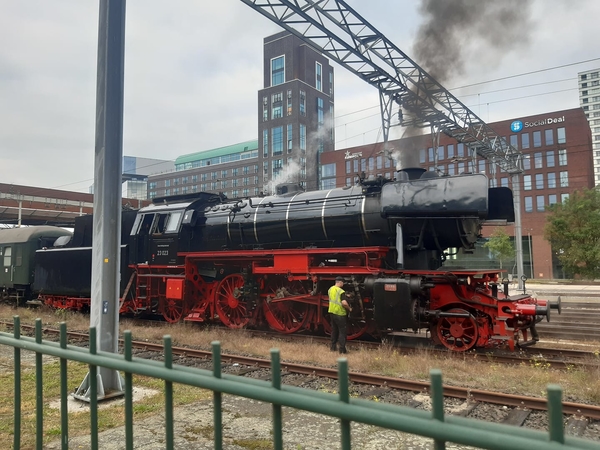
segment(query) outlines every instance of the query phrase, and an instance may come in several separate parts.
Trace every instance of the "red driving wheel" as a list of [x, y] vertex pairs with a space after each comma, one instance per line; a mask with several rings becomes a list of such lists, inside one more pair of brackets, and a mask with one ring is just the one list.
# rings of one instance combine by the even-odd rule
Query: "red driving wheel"
[[243, 328], [249, 321], [246, 305], [242, 298], [242, 288], [244, 284], [244, 280], [242, 276], [238, 274], [232, 274], [225, 277], [219, 284], [215, 293], [215, 307], [219, 318], [223, 324], [230, 328]]
[[296, 332], [303, 328], [308, 318], [308, 304], [291, 300], [287, 301], [278, 299], [295, 295], [306, 294], [306, 290], [300, 281], [290, 282], [283, 280], [278, 280], [267, 285], [267, 299], [264, 303], [265, 317], [270, 327], [274, 330], [281, 333], [288, 334]]

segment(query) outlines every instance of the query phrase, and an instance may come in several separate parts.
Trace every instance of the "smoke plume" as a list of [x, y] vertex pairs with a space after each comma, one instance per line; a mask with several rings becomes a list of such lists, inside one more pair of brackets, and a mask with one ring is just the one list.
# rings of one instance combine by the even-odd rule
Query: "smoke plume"
[[465, 63], [470, 60], [485, 65], [498, 64], [505, 53], [527, 44], [532, 27], [530, 19], [531, 1], [527, 0], [422, 0], [419, 11], [425, 20], [419, 29], [413, 51], [415, 61], [440, 83], [443, 84], [465, 73]]

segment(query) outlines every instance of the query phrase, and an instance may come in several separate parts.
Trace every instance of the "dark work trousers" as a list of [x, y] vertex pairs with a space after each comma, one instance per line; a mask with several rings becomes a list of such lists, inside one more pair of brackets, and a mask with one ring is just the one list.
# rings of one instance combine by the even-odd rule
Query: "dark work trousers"
[[331, 320], [332, 329], [331, 340], [331, 349], [335, 350], [339, 338], [339, 349], [340, 353], [346, 353], [347, 326], [347, 316], [345, 315], [343, 316], [334, 314], [330, 314]]

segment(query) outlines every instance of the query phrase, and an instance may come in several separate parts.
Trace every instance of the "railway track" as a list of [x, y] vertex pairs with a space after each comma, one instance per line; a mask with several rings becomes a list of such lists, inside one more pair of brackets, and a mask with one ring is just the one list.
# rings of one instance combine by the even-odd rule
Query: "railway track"
[[562, 302], [562, 310], [561, 314], [553, 314], [549, 322], [542, 321], [536, 327], [540, 335], [544, 339], [556, 339], [600, 342], [600, 327], [597, 326], [600, 322], [600, 302]]
[[[490, 421], [490, 416], [495, 422], [540, 429], [546, 429], [546, 398], [516, 395], [445, 385], [444, 390], [446, 413]], [[350, 372], [351, 392], [353, 396], [372, 399], [423, 409], [429, 409], [429, 383], [392, 377], [364, 373]], [[337, 370], [330, 368], [282, 362], [282, 383], [310, 389], [336, 389]], [[600, 406], [563, 401], [566, 429], [569, 434], [595, 440], [600, 440]], [[266, 380], [271, 379], [270, 360], [248, 356], [222, 354], [223, 372]], [[212, 352], [184, 347], [173, 347], [174, 363], [187, 366], [212, 370]], [[164, 351], [162, 344], [137, 341], [133, 343], [135, 356], [148, 359], [162, 360]], [[87, 333], [69, 332], [69, 339], [76, 341], [79, 346], [87, 345]], [[47, 328], [43, 330], [46, 335], [58, 334], [58, 330]], [[33, 327], [22, 325], [23, 333]]]

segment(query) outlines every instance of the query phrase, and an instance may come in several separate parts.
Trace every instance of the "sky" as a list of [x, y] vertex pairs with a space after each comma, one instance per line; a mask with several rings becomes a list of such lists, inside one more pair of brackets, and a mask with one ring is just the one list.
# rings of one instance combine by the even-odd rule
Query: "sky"
[[[262, 88], [262, 39], [282, 29], [239, 0], [131, 0], [127, 1], [124, 97], [124, 155], [171, 160], [181, 155], [257, 139], [257, 91]], [[431, 65], [417, 48], [435, 33], [445, 46], [442, 55], [461, 63], [440, 82], [484, 121], [491, 122], [578, 107], [577, 72], [600, 68], [600, 29], [596, 24], [600, 13], [600, 2], [593, 0], [513, 0], [505, 4], [511, 11], [498, 11], [491, 0], [452, 0], [453, 12], [460, 6], [466, 13], [449, 20], [430, 20], [423, 6], [432, 0], [346, 0], [351, 7], [419, 65]], [[87, 192], [94, 179], [95, 105], [99, 1], [87, 0], [0, 0], [0, 183], [4, 183]], [[334, 63], [336, 146], [337, 150], [382, 140], [378, 90]], [[392, 129], [389, 138], [394, 138], [402, 130]], [[450, 18], [450, 11], [437, 11], [443, 17]]]

